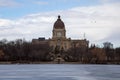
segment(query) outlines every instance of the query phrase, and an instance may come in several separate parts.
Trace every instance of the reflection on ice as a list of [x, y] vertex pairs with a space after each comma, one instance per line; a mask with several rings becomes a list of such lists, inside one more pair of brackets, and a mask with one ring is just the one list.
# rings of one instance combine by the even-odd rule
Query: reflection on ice
[[66, 64], [48, 64], [44, 65], [40, 64], [41, 65], [0, 65], [0, 80], [120, 80], [120, 66], [116, 65], [76, 65], [72, 64], [74, 65]]

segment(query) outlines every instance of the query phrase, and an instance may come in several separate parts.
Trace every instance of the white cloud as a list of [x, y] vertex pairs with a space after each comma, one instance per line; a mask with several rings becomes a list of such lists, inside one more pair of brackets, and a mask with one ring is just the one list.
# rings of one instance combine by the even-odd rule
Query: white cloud
[[[30, 40], [33, 38], [37, 38], [41, 36], [43, 37], [43, 36], [48, 38], [51, 37], [52, 33], [52, 30], [54, 22], [57, 20], [57, 15], [61, 14], [61, 17], [65, 24], [67, 32], [67, 37], [78, 38], [83, 38], [83, 34], [86, 33], [86, 37], [93, 43], [100, 43], [106, 41], [111, 41], [117, 44], [118, 43], [119, 43], [118, 37], [120, 37], [119, 33], [120, 27], [119, 20], [120, 22], [120, 10], [119, 12], [120, 3], [115, 3], [113, 4], [105, 4], [96, 6], [80, 7], [73, 8], [68, 10], [60, 11], [56, 11], [43, 13], [31, 14], [27, 16], [21, 18], [15, 21], [4, 19], [0, 19], [1, 23], [0, 24], [0, 29], [1, 27], [2, 31], [0, 31], [0, 38], [16, 39], [17, 38], [27, 38], [25, 39]], [[114, 41], [116, 40], [117, 42]]]
[[109, 3], [113, 3], [120, 2], [119, 0], [99, 0], [100, 2], [104, 4]]
[[9, 7], [18, 6], [19, 4], [19, 3], [13, 0], [0, 0], [0, 7]]
[[10, 20], [6, 19], [0, 19], [0, 27], [9, 26], [13, 24], [14, 24], [14, 22]]

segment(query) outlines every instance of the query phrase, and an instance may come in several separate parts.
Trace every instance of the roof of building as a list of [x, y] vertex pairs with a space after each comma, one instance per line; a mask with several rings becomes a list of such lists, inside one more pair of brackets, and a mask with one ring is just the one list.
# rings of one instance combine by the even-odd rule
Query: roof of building
[[64, 22], [61, 20], [60, 15], [59, 15], [57, 20], [54, 24], [54, 28], [57, 29], [61, 29], [65, 28]]

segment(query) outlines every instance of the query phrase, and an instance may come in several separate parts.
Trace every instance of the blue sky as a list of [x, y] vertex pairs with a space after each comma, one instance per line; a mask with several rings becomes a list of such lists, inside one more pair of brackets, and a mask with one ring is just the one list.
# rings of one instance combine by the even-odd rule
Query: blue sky
[[51, 11], [64, 10], [75, 7], [82, 6], [88, 6], [100, 4], [100, 1], [98, 0], [1, 0], [0, 2], [3, 4], [3, 3], [5, 4], [6, 1], [9, 2], [9, 3], [5, 5], [0, 5], [0, 11], [1, 15], [0, 17], [3, 18], [12, 18], [12, 19], [21, 17], [22, 16], [26, 16], [24, 15], [35, 13], [42, 12]]
[[52, 36], [52, 30], [54, 22], [57, 20], [57, 16], [60, 15], [62, 19], [65, 24], [67, 33], [67, 37], [70, 37], [74, 39], [83, 39], [84, 32], [86, 34], [86, 38], [90, 41], [91, 45], [93, 43], [97, 44], [101, 46], [103, 42], [104, 42], [108, 41], [113, 43], [116, 46], [114, 47], [120, 46], [120, 23], [119, 25], [120, 19], [120, 0], [0, 0], [0, 40], [6, 38], [4, 39], [13, 40], [20, 38], [24, 38], [27, 40], [31, 40], [34, 38], [42, 37], [51, 38]]

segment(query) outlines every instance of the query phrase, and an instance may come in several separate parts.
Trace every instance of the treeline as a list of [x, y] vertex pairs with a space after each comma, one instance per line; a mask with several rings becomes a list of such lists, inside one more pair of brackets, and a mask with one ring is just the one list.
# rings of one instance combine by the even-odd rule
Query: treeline
[[111, 48], [108, 46], [109, 47], [105, 47], [101, 48], [94, 45], [93, 45], [87, 49], [82, 48], [78, 47], [76, 48], [72, 48], [68, 51], [66, 52], [68, 52], [68, 56], [70, 56], [68, 60], [69, 61], [77, 61], [83, 63], [89, 63], [92, 64], [90, 63], [95, 64], [110, 64], [108, 63], [113, 64], [120, 64], [120, 47], [113, 49], [115, 48]]
[[3, 39], [5, 40], [1, 40], [0, 43], [0, 61], [8, 61], [17, 62], [21, 62], [36, 61], [48, 61], [48, 58], [47, 60], [46, 55], [48, 55], [50, 51], [50, 48], [48, 44], [33, 44], [30, 42], [28, 42], [24, 40], [19, 39], [15, 41], [11, 41], [7, 42], [7, 40]]
[[[111, 44], [111, 43], [108, 42], [104, 43], [104, 47], [103, 48], [97, 47], [94, 45], [92, 45], [88, 48], [87, 48], [83, 46], [79, 47], [74, 46], [70, 49], [66, 51], [62, 50], [61, 51], [54, 49], [53, 51], [53, 48], [49, 46], [49, 44], [48, 43], [44, 44], [33, 44], [30, 42], [23, 40], [19, 39], [14, 41], [8, 41], [4, 39], [0, 41], [0, 60], [1, 62], [10, 61], [14, 63], [18, 63], [22, 62], [24, 63], [28, 62], [41, 61], [45, 62], [46, 61], [53, 61], [56, 57], [57, 53], [60, 53], [60, 57], [62, 57], [65, 61], [69, 62], [73, 62], [90, 63], [97, 64], [101, 63], [105, 64], [110, 63], [120, 64], [120, 47], [116, 48], [113, 48]], [[58, 55], [57, 57], [59, 57]]]

